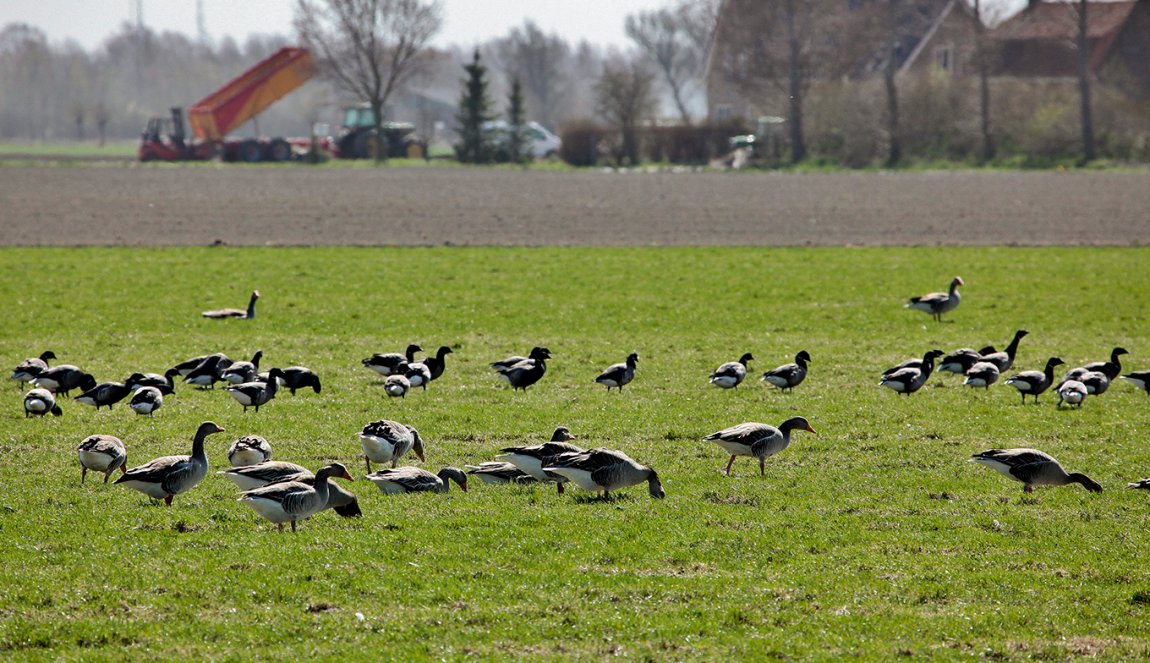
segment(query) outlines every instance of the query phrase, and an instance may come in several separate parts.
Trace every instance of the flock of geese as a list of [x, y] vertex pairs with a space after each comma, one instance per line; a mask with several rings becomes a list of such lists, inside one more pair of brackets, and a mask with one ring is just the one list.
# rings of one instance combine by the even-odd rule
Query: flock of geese
[[[452, 482], [467, 492], [469, 475], [488, 483], [555, 483], [561, 495], [566, 482], [609, 498], [611, 493], [647, 481], [650, 496], [663, 499], [665, 493], [657, 472], [617, 450], [580, 448], [566, 426], [558, 426], [547, 443], [504, 448], [492, 460], [460, 469], [446, 466], [436, 474], [411, 466], [398, 467], [399, 460], [410, 452], [426, 463], [424, 442], [416, 428], [395, 421], [379, 420], [367, 424], [358, 435], [369, 480], [385, 493], [447, 492]], [[47, 350], [38, 357], [26, 359], [15, 368], [10, 378], [34, 386], [24, 396], [25, 417], [63, 414], [56, 397], [80, 389], [75, 401], [98, 408], [111, 406], [129, 397], [129, 407], [139, 415], [152, 415], [175, 390], [175, 378], [201, 389], [213, 389], [218, 382], [246, 410], [268, 404], [280, 389], [322, 391], [319, 376], [303, 365], [259, 371], [263, 352], [258, 350], [249, 361], [234, 361], [221, 352], [190, 358], [160, 374], [136, 372], [121, 382], [99, 382], [75, 365], [48, 365], [57, 355]], [[227, 453], [231, 468], [219, 472], [243, 492], [238, 499], [281, 530], [328, 508], [345, 517], [362, 515], [355, 496], [329, 479], [354, 480], [342, 463], [327, 464], [314, 473], [302, 466], [272, 459], [271, 444], [261, 436], [251, 435], [234, 440]], [[105, 484], [117, 469], [123, 474], [115, 481], [171, 506], [173, 498], [194, 488], [208, 475], [209, 465], [204, 446], [206, 438], [225, 429], [207, 420], [195, 432], [190, 455], [164, 456], [129, 469], [125, 444], [113, 435], [90, 435], [77, 447], [83, 483], [89, 470], [103, 473]], [[1013, 366], [1020, 342], [1029, 332], [1019, 329], [1004, 350], [960, 348], [949, 354], [936, 349], [885, 370], [879, 384], [907, 396], [920, 390], [935, 370], [963, 375], [965, 385], [987, 389]], [[1150, 394], [1150, 370], [1122, 375], [1121, 357], [1127, 350], [1115, 347], [1109, 361], [1095, 362], [1068, 371], [1055, 387], [1053, 370], [1064, 361], [1052, 356], [1041, 371], [1021, 371], [1003, 381], [1034, 400], [1053, 386], [1061, 405], [1080, 406], [1088, 395], [1100, 395], [1120, 376]], [[741, 423], [703, 437], [730, 455], [724, 471], [729, 477], [736, 457], [756, 458], [762, 477], [766, 459], [788, 448], [793, 431], [816, 432], [806, 418], [795, 415], [777, 426], [754, 422]], [[1083, 474], [1066, 472], [1054, 458], [1036, 449], [986, 450], [970, 458], [1022, 483], [1028, 493], [1037, 486], [1079, 483], [1092, 492], [1101, 492], [1101, 486]], [[417, 361], [421, 346], [413, 343], [402, 353], [380, 353], [361, 360], [362, 365], [383, 377], [386, 395], [403, 398], [415, 386], [424, 390], [445, 373], [448, 345]], [[512, 356], [489, 365], [514, 390], [525, 390], [543, 378], [552, 355], [547, 347], [535, 347], [525, 356]], [[936, 321], [959, 305], [962, 279], [955, 277], [948, 291], [911, 298], [906, 306], [929, 313]], [[804, 349], [791, 362], [763, 373], [762, 380], [782, 390], [792, 390], [805, 381], [811, 357]], [[639, 355], [632, 351], [623, 362], [608, 366], [593, 381], [620, 392], [635, 379]], [[709, 383], [721, 389], [736, 389], [747, 377], [750, 353], [720, 365], [709, 375]], [[254, 290], [247, 309], [224, 309], [202, 313], [207, 318], [254, 319], [259, 292]], [[1129, 484], [1132, 488], [1150, 489], [1150, 478]], [[372, 463], [391, 466], [373, 471]]]

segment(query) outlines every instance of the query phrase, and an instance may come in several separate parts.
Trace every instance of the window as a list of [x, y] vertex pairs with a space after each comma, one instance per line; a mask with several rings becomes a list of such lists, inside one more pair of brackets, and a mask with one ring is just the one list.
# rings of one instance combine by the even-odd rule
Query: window
[[950, 46], [940, 47], [934, 49], [934, 61], [936, 66], [940, 69], [948, 73], [952, 72], [954, 67], [953, 50]]

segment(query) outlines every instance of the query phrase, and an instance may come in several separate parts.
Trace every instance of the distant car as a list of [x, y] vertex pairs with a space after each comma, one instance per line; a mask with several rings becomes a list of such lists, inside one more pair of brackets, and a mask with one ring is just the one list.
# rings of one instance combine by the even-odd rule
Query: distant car
[[[524, 153], [538, 159], [546, 159], [557, 157], [561, 146], [561, 139], [536, 122], [532, 121], [520, 126], [523, 137]], [[508, 147], [511, 130], [511, 125], [505, 121], [497, 120], [484, 123], [483, 128], [484, 132], [488, 134], [495, 148], [497, 161], [509, 161]]]

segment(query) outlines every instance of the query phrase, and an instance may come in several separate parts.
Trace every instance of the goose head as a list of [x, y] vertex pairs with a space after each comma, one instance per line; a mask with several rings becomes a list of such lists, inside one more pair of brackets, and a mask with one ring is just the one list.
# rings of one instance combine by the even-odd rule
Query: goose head
[[93, 376], [85, 373], [81, 378], [78, 387], [83, 391], [89, 391], [97, 386], [97, 382]]
[[807, 351], [803, 350], [796, 354], [795, 359], [796, 363], [801, 365], [805, 363], [812, 363], [811, 357]]
[[551, 354], [548, 348], [542, 347], [534, 347], [530, 353], [529, 358], [537, 360], [546, 360], [551, 359]]
[[437, 351], [437, 358], [441, 359], [448, 354], [453, 354], [453, 350], [447, 346], [441, 346]]
[[808, 420], [801, 416], [795, 416], [783, 422], [779, 427], [780, 431], [787, 432], [794, 430], [803, 430], [812, 433], [816, 433], [809, 423]]
[[417, 344], [409, 344], [405, 352], [405, 356], [407, 357], [409, 362], [414, 360], [414, 354], [417, 352], [422, 352], [423, 350], [421, 346]]
[[53, 351], [47, 350], [41, 354], [39, 358], [43, 361], [47, 362], [49, 360], [54, 360], [57, 358]]
[[963, 280], [960, 276], [956, 276], [952, 281], [950, 286], [952, 289], [958, 286], [964, 286], [965, 284]]
[[1122, 355], [1129, 354], [1129, 352], [1125, 348], [1119, 347], [1115, 347], [1111, 354], [1111, 363], [1118, 363], [1117, 358]]
[[454, 481], [464, 493], [468, 491], [468, 482], [467, 475], [462, 471], [457, 468], [451, 467], [445, 467], [437, 475], [443, 483], [445, 491], [448, 485], [448, 480]]
[[1090, 492], [1099, 493], [1103, 492], [1102, 486], [1087, 476], [1081, 473], [1070, 473], [1067, 477], [1068, 482], [1079, 483]]
[[553, 433], [550, 441], [555, 442], [565, 442], [576, 438], [570, 432], [567, 426], [558, 426]]
[[426, 462], [424, 450], [424, 445], [420, 435], [416, 429], [409, 427], [409, 429], [413, 437], [413, 445], [412, 450], [420, 460], [422, 462]]
[[753, 354], [749, 352], [742, 354], [738, 362], [745, 366], [749, 361], [754, 360]]
[[1051, 370], [1055, 367], [1060, 365], [1064, 365], [1065, 363], [1061, 358], [1057, 357], [1051, 357], [1047, 363], [1046, 369]]
[[647, 477], [649, 492], [652, 498], [661, 499], [665, 498], [665, 491], [655, 470], [648, 468], [648, 475]]
[[627, 360], [627, 364], [637, 364], [639, 357], [637, 352], [633, 352], [628, 355]]
[[342, 463], [334, 462], [319, 469], [316, 474], [317, 481], [322, 478], [333, 477], [345, 479], [349, 481], [354, 481], [354, 479], [345, 466]]

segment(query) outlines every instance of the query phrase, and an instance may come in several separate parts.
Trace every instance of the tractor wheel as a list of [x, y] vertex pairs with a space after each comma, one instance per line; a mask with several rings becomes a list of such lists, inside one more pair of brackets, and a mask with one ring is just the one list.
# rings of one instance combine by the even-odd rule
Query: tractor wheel
[[355, 137], [354, 148], [354, 152], [355, 158], [368, 159], [375, 157], [377, 148], [379, 144], [377, 136], [370, 132], [366, 131]]
[[276, 138], [271, 141], [267, 148], [266, 160], [274, 162], [284, 162], [289, 160], [292, 156], [292, 149], [290, 144], [285, 140], [281, 138]]
[[253, 163], [259, 162], [262, 157], [260, 143], [254, 139], [248, 139], [241, 142], [237, 149], [237, 159], [242, 162]]

